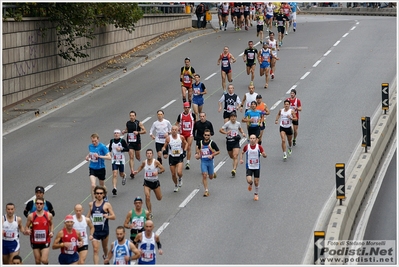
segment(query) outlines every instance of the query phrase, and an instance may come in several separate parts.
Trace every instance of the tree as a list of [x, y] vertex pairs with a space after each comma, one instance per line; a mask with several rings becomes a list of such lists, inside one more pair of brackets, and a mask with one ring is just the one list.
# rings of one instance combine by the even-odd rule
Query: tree
[[[75, 2], [69, 3], [13, 3], [14, 8], [8, 9], [4, 18], [11, 17], [18, 21], [22, 20], [22, 17], [33, 16], [45, 17], [52, 22], [56, 31], [57, 39], [58, 55], [69, 61], [76, 61], [76, 58], [85, 58], [90, 56], [84, 51], [91, 46], [90, 41], [79, 43], [77, 38], [83, 37], [92, 40], [95, 38], [94, 33], [95, 28], [109, 25], [113, 25], [117, 28], [122, 28], [131, 33], [135, 30], [135, 23], [143, 17], [143, 12], [137, 3], [121, 3], [113, 2], [109, 3], [101, 2], [97, 3], [93, 2], [89, 3], [83, 2], [79, 3]], [[40, 27], [40, 31], [44, 36], [49, 29], [45, 27]]]

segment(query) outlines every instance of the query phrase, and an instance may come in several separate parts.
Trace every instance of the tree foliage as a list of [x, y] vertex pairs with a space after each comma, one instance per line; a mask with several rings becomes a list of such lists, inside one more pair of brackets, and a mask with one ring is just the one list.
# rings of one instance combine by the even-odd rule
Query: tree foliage
[[[135, 30], [135, 23], [143, 17], [143, 12], [137, 3], [121, 3], [113, 2], [109, 3], [103, 2], [80, 2], [72, 2], [70, 3], [13, 3], [15, 8], [7, 10], [5, 17], [11, 17], [18, 21], [27, 16], [33, 16], [44, 17], [53, 23], [57, 37], [58, 55], [69, 61], [76, 61], [76, 58], [83, 58], [90, 57], [85, 50], [91, 46], [90, 41], [83, 42], [84, 38], [91, 40], [95, 38], [94, 32], [96, 27], [103, 27], [109, 25], [113, 25], [117, 28], [121, 28], [131, 33]], [[44, 36], [49, 29], [41, 26], [40, 30]], [[84, 37], [81, 39], [77, 38]]]

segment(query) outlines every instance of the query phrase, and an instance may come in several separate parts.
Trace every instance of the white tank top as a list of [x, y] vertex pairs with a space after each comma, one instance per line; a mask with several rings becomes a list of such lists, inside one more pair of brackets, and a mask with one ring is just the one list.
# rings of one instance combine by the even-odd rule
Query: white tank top
[[7, 241], [11, 241], [18, 240], [19, 236], [19, 231], [17, 219], [17, 216], [14, 215], [14, 218], [12, 222], [11, 223], [7, 220], [6, 215], [3, 215], [3, 221], [4, 219], [3, 226], [3, 232], [4, 230], [3, 236], [3, 240]]
[[292, 110], [290, 109], [287, 110], [289, 111], [285, 111], [284, 109], [285, 108], [281, 109], [280, 124], [280, 126], [284, 128], [288, 128], [292, 126], [292, 118], [291, 120], [292, 114]]
[[123, 139], [121, 138], [118, 143], [114, 143], [114, 139], [112, 145], [112, 161], [113, 165], [114, 163], [119, 165], [120, 164], [124, 164], [125, 162], [125, 157], [123, 152], [119, 151], [116, 150], [117, 147], [121, 147], [123, 149], [121, 141]]
[[180, 157], [183, 151], [182, 147], [182, 143], [181, 139], [180, 134], [177, 134], [177, 138], [175, 140], [172, 136], [172, 135], [170, 136], [169, 149], [169, 155], [171, 155], [173, 157]]
[[155, 238], [155, 233], [153, 232], [150, 238], [147, 238], [144, 231], [143, 233], [142, 231], [142, 240], [140, 243], [138, 248], [142, 251], [140, 260], [146, 262], [152, 261], [154, 260], [156, 256], [155, 245], [156, 245]]
[[81, 216], [82, 221], [80, 223], [78, 220], [75, 213], [75, 215], [73, 215], [73, 219], [74, 223], [73, 228], [79, 231], [83, 240], [83, 245], [88, 245], [87, 228], [86, 216], [82, 215]]
[[275, 38], [273, 41], [269, 39], [269, 45], [272, 51], [272, 54], [275, 56], [277, 56], [277, 41]]
[[146, 162], [145, 160], [144, 175], [144, 179], [146, 180], [153, 181], [158, 180], [158, 175], [154, 175], [155, 172], [157, 172], [157, 168], [155, 166], [155, 160], [154, 158], [152, 162], [149, 166], [146, 159]]
[[245, 110], [246, 109], [250, 109], [251, 105], [252, 100], [253, 101], [256, 101], [256, 97], [258, 94], [254, 92], [252, 95], [249, 92], [245, 94], [246, 96]]
[[247, 144], [247, 163], [248, 169], [255, 170], [259, 169], [260, 167], [260, 157], [259, 150], [259, 146], [257, 143], [254, 149], [251, 148], [250, 144]]

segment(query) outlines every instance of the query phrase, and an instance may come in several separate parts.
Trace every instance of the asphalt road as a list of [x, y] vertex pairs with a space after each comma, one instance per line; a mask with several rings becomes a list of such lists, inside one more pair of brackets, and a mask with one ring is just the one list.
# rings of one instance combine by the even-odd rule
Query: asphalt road
[[[287, 92], [295, 85], [303, 105], [301, 114], [297, 145], [287, 162], [283, 162], [278, 127], [273, 121], [282, 104], [277, 104], [268, 119], [263, 142], [268, 157], [262, 161], [259, 201], [254, 202], [245, 182], [245, 166], [239, 166], [236, 178], [230, 178], [231, 160], [227, 160], [218, 171], [218, 178], [210, 183], [210, 197], [203, 198], [199, 163], [191, 158], [191, 169], [184, 172], [184, 185], [178, 193], [173, 192], [173, 185], [169, 171], [160, 176], [163, 198], [159, 203], [152, 194], [155, 229], [166, 226], [161, 233], [164, 255], [158, 257], [159, 264], [300, 264], [314, 223], [335, 182], [334, 169], [335, 163], [348, 161], [360, 138], [360, 117], [371, 115], [381, 101], [381, 82], [391, 82], [397, 71], [396, 52], [396, 18], [382, 17], [319, 16], [298, 16], [298, 31], [285, 37], [277, 65], [276, 78], [269, 83], [269, 89], [263, 89], [264, 79], [258, 76], [258, 67], [255, 79], [256, 92], [260, 93], [269, 107], [289, 96]], [[190, 56], [193, 67], [200, 75], [208, 90], [204, 108], [216, 131], [223, 125], [222, 115], [217, 112], [217, 102], [221, 95], [220, 69], [215, 63], [225, 44], [230, 47], [230, 51], [238, 60], [233, 66], [234, 91], [242, 97], [246, 92], [250, 79], [245, 72], [245, 65], [240, 56], [249, 40], [257, 40], [254, 27], [248, 31], [234, 32], [230, 26], [229, 30], [197, 38], [174, 49], [133, 72], [50, 114], [3, 137], [3, 203], [14, 202], [17, 208], [17, 214], [21, 216], [26, 202], [34, 195], [36, 185], [51, 186], [44, 196], [54, 204], [56, 232], [61, 229], [65, 215], [71, 213], [76, 203], [82, 203], [87, 212], [90, 193], [87, 163], [68, 174], [76, 166], [85, 160], [91, 133], [98, 132], [102, 142], [107, 145], [115, 128], [124, 128], [130, 110], [135, 110], [139, 120], [150, 119], [144, 124], [148, 132], [156, 116], [156, 110], [163, 108], [167, 119], [174, 123], [182, 108], [178, 76], [185, 57]], [[138, 195], [143, 196], [141, 173], [136, 179], [128, 181], [126, 186], [118, 185], [118, 197], [109, 197], [116, 214], [116, 220], [110, 223], [110, 239], [115, 240], [115, 226], [122, 225], [127, 212], [133, 207], [133, 198]], [[21, 254], [26, 264], [34, 263], [28, 237], [21, 236]], [[217, 158], [215, 166], [227, 156], [223, 135], [216, 133], [213, 139], [223, 151]], [[148, 134], [142, 137], [142, 159], [146, 148], [155, 148]], [[50, 251], [50, 264], [56, 264], [59, 251]], [[198, 192], [184, 207], [178, 207], [197, 188]], [[107, 162], [107, 177], [111, 177], [111, 164]], [[85, 263], [92, 263], [92, 248]], [[111, 188], [110, 178], [105, 185]]]

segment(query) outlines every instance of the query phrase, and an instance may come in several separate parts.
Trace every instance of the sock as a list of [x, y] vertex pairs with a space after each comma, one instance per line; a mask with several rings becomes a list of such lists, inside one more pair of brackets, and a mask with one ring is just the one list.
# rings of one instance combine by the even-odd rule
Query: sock
[[255, 193], [257, 196], [258, 192], [259, 186], [257, 187], [255, 187]]
[[190, 160], [187, 160], [187, 164], [191, 163], [190, 162]]
[[283, 155], [284, 154], [285, 157], [287, 155], [285, 151], [284, 151]]

